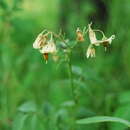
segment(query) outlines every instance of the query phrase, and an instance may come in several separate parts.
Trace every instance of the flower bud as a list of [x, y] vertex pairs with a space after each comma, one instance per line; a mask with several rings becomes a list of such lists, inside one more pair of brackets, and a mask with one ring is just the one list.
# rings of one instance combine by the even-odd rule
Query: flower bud
[[83, 32], [78, 28], [77, 28], [76, 32], [77, 36], [77, 39], [76, 37], [77, 41], [81, 42], [85, 41], [84, 40]]

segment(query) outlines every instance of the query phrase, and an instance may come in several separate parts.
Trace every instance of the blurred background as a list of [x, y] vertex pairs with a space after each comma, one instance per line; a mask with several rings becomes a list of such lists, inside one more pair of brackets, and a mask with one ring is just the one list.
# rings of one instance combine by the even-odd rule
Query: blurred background
[[[50, 0], [0, 0], [0, 130], [60, 130], [127, 130], [127, 127], [121, 124], [115, 123], [103, 123], [91, 125], [77, 125], [73, 126], [73, 117], [80, 119], [92, 116], [103, 115], [120, 117], [130, 121], [130, 0]], [[73, 40], [76, 38], [75, 33], [76, 28], [87, 26], [92, 21], [93, 23], [93, 28], [103, 30], [108, 37], [115, 33], [117, 39], [114, 39], [111, 46], [106, 53], [103, 47], [96, 50], [96, 58], [92, 59], [87, 59], [85, 55], [90, 40], [87, 37], [85, 42], [77, 46], [73, 52], [72, 63], [74, 82], [77, 92], [76, 92], [78, 99], [78, 105], [75, 112], [73, 112], [73, 104], [70, 85], [69, 84], [67, 64], [63, 62], [60, 64], [49, 59], [48, 64], [46, 64], [40, 53], [31, 47], [36, 37], [42, 30], [46, 28], [58, 33], [61, 28], [65, 33], [67, 38]]]

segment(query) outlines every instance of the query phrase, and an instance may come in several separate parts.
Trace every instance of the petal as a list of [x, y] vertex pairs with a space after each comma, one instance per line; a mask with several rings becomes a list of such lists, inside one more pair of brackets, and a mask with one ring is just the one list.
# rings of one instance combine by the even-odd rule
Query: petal
[[33, 44], [33, 48], [38, 49], [40, 48], [40, 45], [42, 41], [42, 34], [39, 34]]
[[53, 43], [49, 43], [45, 45], [44, 45], [40, 51], [40, 53], [55, 53], [57, 51], [56, 48], [55, 44]]
[[96, 42], [97, 40], [95, 32], [92, 30], [91, 25], [91, 24], [88, 25], [89, 37], [90, 41], [92, 44]]

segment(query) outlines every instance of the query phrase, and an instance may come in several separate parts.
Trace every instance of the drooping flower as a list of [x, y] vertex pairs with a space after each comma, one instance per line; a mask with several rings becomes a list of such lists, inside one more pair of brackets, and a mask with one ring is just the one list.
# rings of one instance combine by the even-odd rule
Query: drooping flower
[[[91, 22], [88, 26], [89, 37], [91, 44], [95, 45], [96, 46], [102, 45], [105, 46], [109, 46], [107, 45], [111, 44], [112, 40], [115, 39], [115, 35], [110, 36], [112, 37], [107, 38], [101, 30], [93, 30], [91, 27], [92, 23]], [[102, 33], [103, 37], [102, 40], [98, 40], [96, 37], [95, 31], [99, 31], [98, 32]]]
[[45, 60], [48, 61], [48, 57], [49, 53], [54, 54], [57, 52], [56, 46], [54, 42], [52, 34], [51, 33], [51, 38], [48, 42], [47, 40], [47, 44], [46, 44], [40, 49], [40, 53], [42, 53], [44, 57]]
[[[95, 57], [95, 50], [94, 46], [98, 46], [103, 45], [105, 48], [105, 52], [107, 48], [111, 43], [114, 38], [115, 40], [115, 35], [110, 36], [112, 37], [107, 38], [101, 30], [93, 30], [91, 27], [92, 23], [91, 22], [88, 26], [88, 30], [90, 42], [90, 44], [87, 51], [87, 58], [91, 57]], [[97, 31], [101, 33], [102, 33], [103, 37], [101, 40], [98, 40], [96, 37], [96, 33], [95, 32]]]
[[95, 51], [95, 49], [91, 43], [88, 48], [86, 53], [86, 57], [89, 58], [89, 57], [94, 58], [96, 56]]
[[76, 40], [80, 42], [83, 42], [84, 40], [83, 32], [78, 28], [77, 27], [76, 33], [77, 37]]
[[42, 33], [46, 32], [44, 31], [40, 33], [37, 37], [33, 44], [33, 48], [37, 49], [41, 49], [47, 42], [47, 35]]

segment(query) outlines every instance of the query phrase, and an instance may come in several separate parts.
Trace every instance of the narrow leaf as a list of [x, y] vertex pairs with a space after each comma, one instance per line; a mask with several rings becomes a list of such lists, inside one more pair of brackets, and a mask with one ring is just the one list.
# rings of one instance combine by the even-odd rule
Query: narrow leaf
[[91, 117], [79, 120], [78, 119], [76, 123], [79, 124], [89, 124], [94, 123], [107, 122], [118, 122], [123, 124], [129, 127], [130, 127], [130, 122], [126, 120], [119, 118], [115, 117], [103, 116], [94, 116], [96, 117]]

